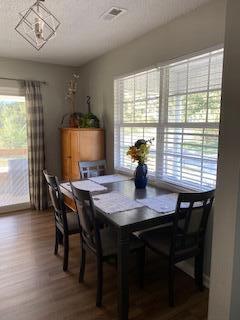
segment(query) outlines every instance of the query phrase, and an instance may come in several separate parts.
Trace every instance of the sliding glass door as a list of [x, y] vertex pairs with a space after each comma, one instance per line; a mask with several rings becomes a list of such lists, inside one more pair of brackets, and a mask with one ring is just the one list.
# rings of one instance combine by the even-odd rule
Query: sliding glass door
[[27, 207], [29, 203], [29, 190], [28, 173], [27, 138], [27, 126], [26, 115], [25, 96], [8, 96], [0, 95], [0, 211], [6, 211], [3, 209], [15, 209]]

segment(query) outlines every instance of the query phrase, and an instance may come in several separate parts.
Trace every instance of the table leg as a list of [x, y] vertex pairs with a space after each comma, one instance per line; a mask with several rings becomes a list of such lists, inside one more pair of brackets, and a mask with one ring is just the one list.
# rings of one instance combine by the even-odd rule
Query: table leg
[[128, 266], [129, 244], [129, 235], [127, 231], [126, 230], [122, 230], [120, 229], [118, 233], [118, 319], [121, 320], [127, 320], [128, 318], [129, 293], [128, 284]]

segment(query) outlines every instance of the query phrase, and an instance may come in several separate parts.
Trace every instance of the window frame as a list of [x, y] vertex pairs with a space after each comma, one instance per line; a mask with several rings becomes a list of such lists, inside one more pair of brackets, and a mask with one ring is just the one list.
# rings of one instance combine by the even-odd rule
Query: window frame
[[[168, 73], [171, 66], [175, 64], [183, 64], [187, 62], [189, 65], [189, 60], [196, 58], [196, 60], [203, 55], [211, 54], [215, 51], [223, 51], [223, 46], [219, 45], [193, 54], [159, 64], [154, 67], [145, 68], [139, 72], [135, 72], [131, 74], [121, 76], [114, 79], [114, 166], [115, 170], [123, 173], [132, 174], [133, 170], [121, 166], [120, 161], [120, 133], [121, 127], [156, 128], [156, 135], [157, 141], [156, 150], [156, 167], [155, 174], [150, 173], [149, 176], [150, 180], [154, 182], [158, 185], [163, 185], [172, 189], [179, 190], [187, 190], [196, 191], [208, 189], [210, 188], [197, 185], [184, 184], [180, 181], [168, 179], [160, 173], [163, 167], [165, 129], [172, 127], [179, 128], [194, 128], [203, 129], [202, 137], [205, 137], [204, 129], [212, 128], [215, 129], [219, 129], [219, 122], [191, 122], [177, 123], [167, 121], [168, 109], [168, 103], [164, 100], [169, 98], [169, 88], [163, 87], [169, 84], [169, 75], [167, 75], [168, 82], [166, 79], [166, 73]], [[159, 117], [158, 122], [154, 123], [124, 123], [122, 114], [124, 109], [118, 106], [123, 100], [119, 95], [121, 90], [118, 90], [119, 81], [126, 79], [128, 77], [133, 77], [141, 73], [153, 71], [151, 70], [160, 70], [159, 101]], [[200, 92], [206, 92], [208, 98], [210, 92], [222, 91], [218, 89], [209, 90], [209, 78], [207, 90], [203, 90]], [[197, 93], [197, 91], [192, 91], [193, 95]], [[202, 166], [201, 168], [201, 174], [203, 173]], [[203, 161], [204, 157], [201, 157], [201, 161]], [[217, 137], [220, 136], [218, 132]], [[209, 68], [211, 65], [209, 62]], [[207, 107], [207, 113], [209, 107]]]
[[[0, 97], [10, 97], [23, 99], [26, 107], [26, 99], [25, 94], [23, 88], [19, 85], [17, 81], [14, 87], [14, 82], [12, 86], [11, 85], [12, 81], [6, 80], [1, 80], [0, 83]], [[30, 203], [30, 199], [29, 197], [29, 201], [20, 203], [9, 204], [2, 206], [0, 206], [0, 214], [3, 214], [14, 211], [23, 210], [29, 209], [31, 207]]]

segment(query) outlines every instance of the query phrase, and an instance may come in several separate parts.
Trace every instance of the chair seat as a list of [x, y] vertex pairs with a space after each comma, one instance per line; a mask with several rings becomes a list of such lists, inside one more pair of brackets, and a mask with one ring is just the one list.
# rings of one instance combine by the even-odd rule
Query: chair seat
[[161, 228], [150, 230], [145, 232], [141, 232], [140, 237], [146, 244], [149, 247], [153, 250], [163, 254], [168, 255], [170, 254], [171, 238], [172, 231], [172, 227], [163, 227], [165, 228], [159, 227]]
[[[101, 238], [103, 255], [105, 257], [115, 255], [117, 254], [117, 234], [113, 229], [108, 227], [100, 230], [101, 234]], [[140, 238], [139, 240], [136, 236], [132, 235], [130, 239], [130, 248], [129, 246], [130, 251], [133, 251], [142, 248], [140, 247], [144, 247], [144, 243]]]
[[135, 231], [133, 234], [139, 238], [141, 238], [141, 236], [142, 234], [147, 232], [149, 231], [156, 230], [169, 227], [172, 227], [172, 223], [170, 222], [171, 223], [167, 223], [160, 225], [150, 228], [145, 229], [143, 230]]
[[[157, 252], [168, 256], [170, 255], [171, 241], [172, 231], [172, 227], [168, 227], [162, 228], [160, 226], [160, 228], [140, 233], [140, 237], [145, 243], [148, 247]], [[181, 258], [180, 259], [191, 257], [199, 252], [199, 248], [196, 244], [196, 239], [190, 235], [186, 239], [185, 243], [183, 244], [182, 245], [181, 241], [176, 241], [175, 255], [175, 259]]]
[[67, 218], [68, 228], [69, 234], [79, 233], [80, 231], [79, 221], [78, 216], [75, 212], [71, 211], [70, 211], [68, 212], [67, 213]]

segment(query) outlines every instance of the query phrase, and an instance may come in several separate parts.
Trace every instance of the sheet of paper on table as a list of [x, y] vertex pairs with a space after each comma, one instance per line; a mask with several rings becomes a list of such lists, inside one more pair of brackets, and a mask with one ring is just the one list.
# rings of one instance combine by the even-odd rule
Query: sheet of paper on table
[[[74, 181], [72, 184], [77, 188], [81, 190], [93, 192], [102, 191], [106, 191], [107, 189], [107, 188], [99, 184], [93, 182], [89, 180], [81, 180], [79, 181]], [[62, 183], [61, 186], [70, 191], [71, 191], [71, 188], [70, 183]]]
[[[139, 199], [135, 200], [143, 204], [153, 210], [160, 213], [171, 213], [175, 212], [176, 207], [178, 198], [178, 193], [169, 193], [171, 194], [162, 195], [151, 198], [143, 199]], [[190, 204], [186, 202], [181, 204], [181, 208], [188, 208]], [[202, 206], [202, 202], [197, 202], [194, 204], [194, 208], [196, 208]]]
[[99, 209], [104, 212], [110, 214], [118, 212], [126, 211], [138, 208], [144, 207], [144, 205], [134, 200], [129, 199], [128, 197], [118, 192], [114, 191], [112, 192], [97, 195], [93, 197], [94, 203], [94, 204], [98, 210]]
[[112, 175], [105, 175], [96, 177], [92, 177], [88, 179], [99, 184], [111, 183], [124, 181], [133, 179], [132, 178], [132, 177], [124, 175], [118, 174], [116, 174]]
[[176, 193], [172, 193], [170, 194], [162, 195], [154, 197], [155, 198], [137, 199], [138, 202], [143, 204], [151, 209], [160, 213], [170, 213], [174, 212], [176, 207], [178, 196], [178, 194]]

